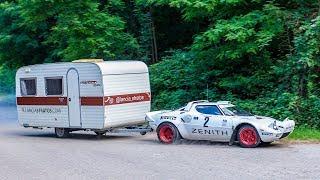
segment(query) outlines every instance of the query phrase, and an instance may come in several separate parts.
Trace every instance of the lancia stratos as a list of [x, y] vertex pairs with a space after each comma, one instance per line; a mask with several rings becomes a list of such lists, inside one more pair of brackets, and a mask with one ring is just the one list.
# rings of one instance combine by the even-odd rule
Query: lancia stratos
[[286, 118], [283, 122], [270, 117], [266, 117], [253, 115], [239, 108], [227, 101], [212, 102], [204, 101], [194, 101], [189, 103], [185, 106], [176, 110], [167, 110], [150, 112], [146, 114], [146, 119], [153, 130], [156, 130], [159, 141], [165, 144], [179, 143], [180, 139], [197, 140], [205, 140], [221, 142], [228, 142], [231, 146], [235, 141], [239, 143], [241, 147], [250, 148], [256, 147], [262, 144], [268, 144], [288, 136], [294, 129], [295, 122]]

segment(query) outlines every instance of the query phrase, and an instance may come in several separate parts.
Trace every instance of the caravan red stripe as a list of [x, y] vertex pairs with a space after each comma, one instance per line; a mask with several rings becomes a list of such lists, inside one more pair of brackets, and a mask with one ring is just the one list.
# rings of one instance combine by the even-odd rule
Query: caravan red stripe
[[104, 101], [103, 97], [81, 97], [81, 105], [88, 106], [103, 106]]
[[67, 105], [67, 98], [65, 97], [17, 97], [17, 105], [59, 105], [64, 106], [62, 105]]
[[[138, 102], [151, 101], [151, 94], [147, 92], [148, 93], [139, 93], [131, 94], [117, 95], [101, 97], [81, 97], [80, 101], [82, 106], [103, 106], [120, 104], [133, 103]], [[64, 106], [68, 105], [67, 97], [17, 97], [17, 105], [57, 105]]]

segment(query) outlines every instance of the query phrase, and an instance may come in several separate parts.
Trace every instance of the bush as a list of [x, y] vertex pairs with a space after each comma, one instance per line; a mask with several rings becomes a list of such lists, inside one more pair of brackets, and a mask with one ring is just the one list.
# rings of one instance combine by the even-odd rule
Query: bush
[[150, 67], [150, 78], [152, 91], [153, 101], [152, 105], [154, 110], [166, 108], [172, 109], [173, 108], [177, 108], [189, 101], [193, 99], [199, 98], [203, 98], [203, 92], [200, 87], [204, 83], [202, 81], [191, 53], [186, 53], [181, 51], [177, 51], [171, 56], [165, 58], [159, 63], [155, 64]]
[[11, 69], [4, 65], [0, 66], [0, 93], [6, 93], [13, 94], [15, 91], [15, 76], [16, 70]]
[[312, 96], [306, 99], [299, 98], [296, 94], [284, 93], [277, 96], [273, 95], [260, 98], [253, 100], [244, 100], [234, 99], [234, 103], [247, 110], [254, 114], [274, 117], [274, 118], [282, 120], [288, 117], [290, 119], [295, 120], [297, 126], [305, 126], [313, 128], [320, 128], [320, 97]]
[[[229, 80], [228, 84], [239, 84], [236, 88], [238, 91], [231, 90], [220, 85], [226, 82], [224, 77], [218, 77], [217, 69], [212, 69], [206, 70], [206, 66], [190, 52], [176, 51], [173, 55], [165, 58], [159, 63], [155, 64], [150, 67], [150, 78], [153, 98], [152, 105], [152, 110], [167, 109], [172, 109], [180, 107], [190, 101], [202, 99], [208, 99], [212, 101], [226, 100], [231, 101], [235, 104], [257, 115], [268, 116], [281, 120], [288, 118], [296, 121], [298, 126], [307, 126], [313, 128], [320, 128], [320, 98], [312, 94], [307, 98], [300, 98], [297, 94], [286, 92], [270, 85], [270, 81], [264, 79], [266, 86], [265, 88], [249, 86], [247, 82], [243, 83]], [[250, 94], [260, 89], [261, 93], [254, 98], [248, 98], [245, 94]], [[265, 76], [263, 73], [259, 77], [249, 76], [254, 82], [254, 78], [258, 79]], [[246, 86], [246, 93], [242, 92], [242, 86]], [[208, 92], [209, 96], [207, 98], [207, 83], [209, 86]], [[258, 84], [263, 82], [257, 81]]]

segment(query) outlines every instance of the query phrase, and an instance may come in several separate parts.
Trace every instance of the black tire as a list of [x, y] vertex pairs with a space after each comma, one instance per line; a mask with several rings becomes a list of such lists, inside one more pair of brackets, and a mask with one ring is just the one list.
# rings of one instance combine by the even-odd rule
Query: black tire
[[162, 124], [158, 126], [157, 131], [157, 135], [160, 142], [164, 144], [178, 144], [180, 142], [181, 138], [181, 136], [178, 130], [173, 124], [169, 123], [162, 123]]
[[246, 148], [253, 148], [259, 146], [259, 145], [261, 142], [260, 136], [259, 135], [257, 131], [253, 126], [248, 125], [244, 125], [238, 130], [237, 134], [237, 138], [241, 147]]
[[55, 134], [57, 138], [65, 138], [69, 136], [70, 132], [67, 128], [55, 128]]
[[145, 132], [141, 132], [139, 133], [143, 136], [146, 135], [147, 132], [143, 131]]
[[107, 132], [95, 131], [94, 132], [97, 136], [101, 136], [105, 134]]

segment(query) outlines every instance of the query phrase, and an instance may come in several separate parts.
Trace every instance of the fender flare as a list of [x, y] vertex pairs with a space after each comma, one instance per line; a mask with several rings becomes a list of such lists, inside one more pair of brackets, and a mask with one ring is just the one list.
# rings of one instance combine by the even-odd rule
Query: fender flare
[[173, 125], [177, 130], [182, 139], [184, 139], [184, 138], [181, 134], [177, 126], [173, 123], [169, 121], [165, 121], [161, 122], [158, 126], [157, 124], [157, 129], [155, 131], [157, 132], [158, 127], [164, 123], [169, 123]]

